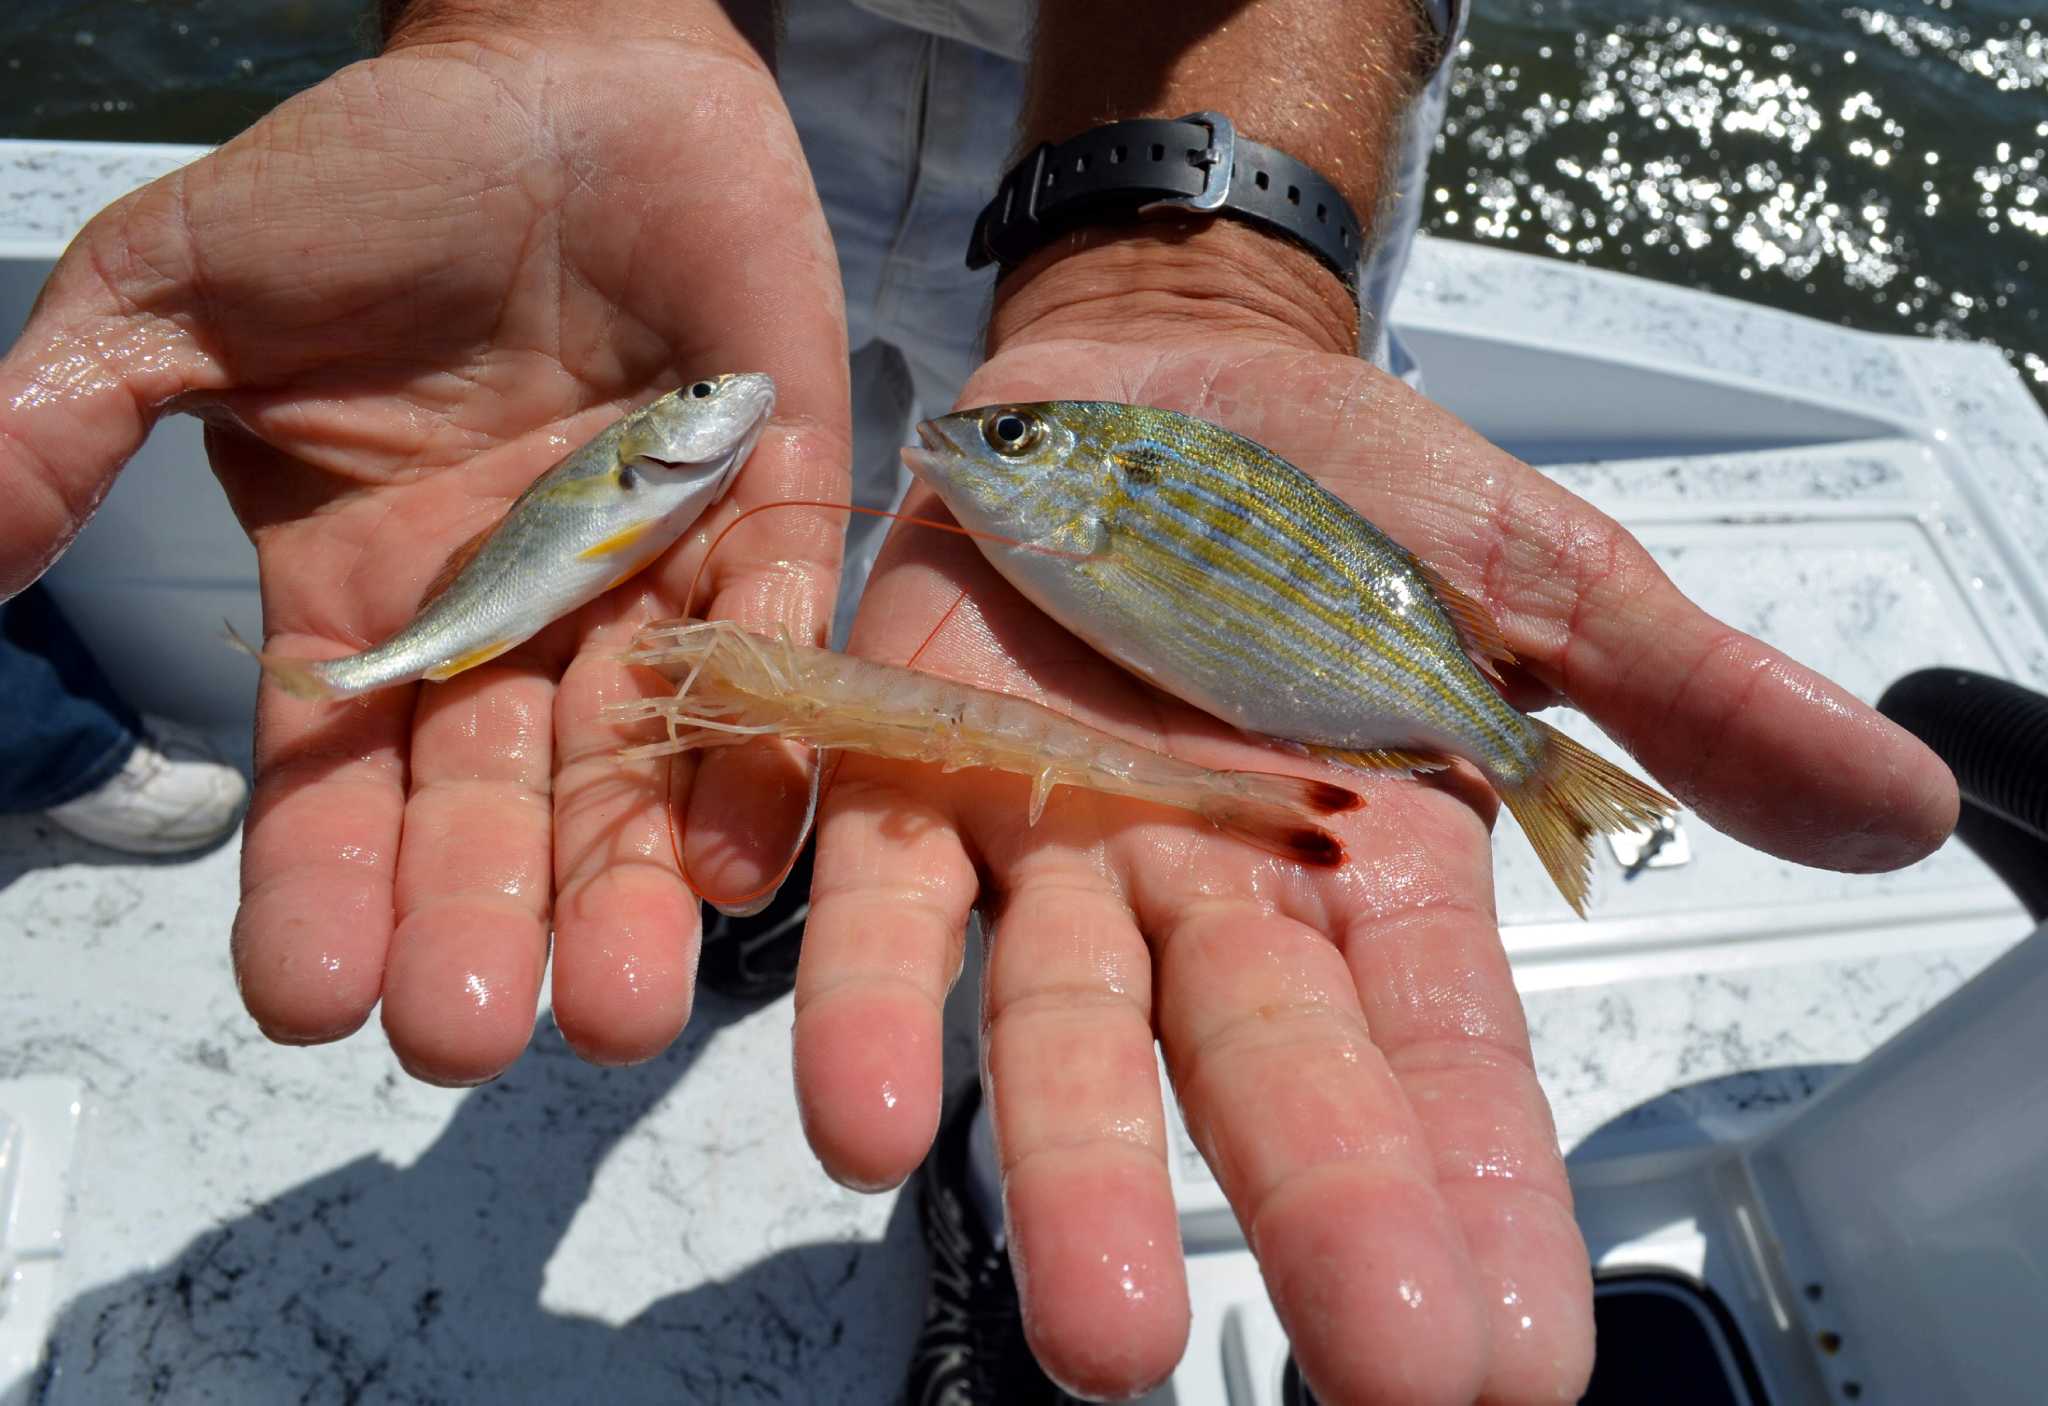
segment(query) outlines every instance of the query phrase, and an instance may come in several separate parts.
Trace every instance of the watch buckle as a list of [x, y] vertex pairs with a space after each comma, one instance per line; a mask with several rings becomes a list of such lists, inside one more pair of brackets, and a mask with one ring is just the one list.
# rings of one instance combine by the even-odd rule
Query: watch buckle
[[1203, 109], [1174, 120], [1205, 127], [1209, 139], [1206, 149], [1191, 153], [1191, 163], [1204, 171], [1204, 188], [1192, 196], [1174, 196], [1152, 201], [1140, 207], [1137, 213], [1142, 216], [1164, 209], [1216, 212], [1224, 207], [1230, 193], [1234, 174], [1236, 133], [1233, 121], [1223, 113]]

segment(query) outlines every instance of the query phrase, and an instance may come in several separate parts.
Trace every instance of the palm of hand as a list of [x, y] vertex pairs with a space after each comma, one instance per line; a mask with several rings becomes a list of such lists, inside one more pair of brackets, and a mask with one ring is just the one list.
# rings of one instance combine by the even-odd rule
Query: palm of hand
[[[273, 1037], [304, 1042], [347, 1034], [382, 997], [393, 1045], [413, 1072], [451, 1083], [490, 1077], [518, 1054], [529, 1031], [553, 918], [558, 1019], [573, 1042], [597, 1059], [645, 1058], [667, 1044], [686, 1016], [695, 964], [696, 902], [674, 873], [666, 771], [612, 765], [617, 736], [593, 714], [632, 683], [607, 656], [637, 619], [680, 611], [712, 528], [755, 501], [845, 496], [845, 336], [832, 246], [778, 93], [758, 64], [699, 40], [598, 43], [555, 37], [542, 49], [513, 41], [401, 51], [343, 71], [205, 160], [118, 204], [82, 235], [0, 378], [59, 393], [16, 399], [8, 439], [67, 451], [50, 475], [73, 518], [166, 401], [204, 416], [216, 469], [258, 547], [270, 647], [289, 655], [337, 655], [375, 644], [407, 620], [439, 565], [541, 471], [623, 409], [698, 374], [766, 369], [782, 389], [779, 415], [719, 516], [637, 579], [525, 647], [451, 683], [319, 708], [264, 690], [235, 952], [245, 1000]], [[790, 511], [734, 534], [699, 587], [698, 612], [787, 621], [800, 632], [829, 613], [839, 523]], [[715, 892], [743, 892], [784, 855], [793, 823], [787, 766], [759, 757], [719, 759], [727, 803], [691, 817], [692, 856]], [[747, 179], [735, 180], [729, 155], [749, 151]]]
[[[798, 1076], [813, 1140], [829, 1165], [854, 1182], [886, 1182], [913, 1163], [937, 1115], [937, 1015], [970, 904], [991, 919], [983, 1034], [1012, 1241], [1033, 1347], [1063, 1381], [1102, 1392], [1128, 1391], [1159, 1377], [1179, 1356], [1187, 1314], [1153, 1050], [1156, 1035], [1191, 1132], [1232, 1202], [1306, 1368], [1330, 1399], [1573, 1400], [1591, 1363], [1590, 1281], [1561, 1160], [1493, 913], [1488, 829], [1495, 807], [1484, 785], [1362, 781], [1369, 807], [1338, 822], [1353, 858], [1340, 872], [1305, 871], [1154, 808], [1062, 791], [1035, 829], [1025, 825], [1025, 785], [847, 759], [827, 799], [798, 995]], [[1744, 838], [1798, 858], [1850, 868], [1896, 861], [1937, 841], [1954, 798], [1938, 765], [1830, 685], [1691, 608], [1620, 529], [1356, 359], [1215, 340], [1167, 350], [1075, 342], [1016, 347], [982, 369], [963, 404], [1056, 397], [1120, 399], [1179, 408], [1239, 429], [1307, 467], [1411, 548], [1492, 599], [1526, 668], [1513, 690], [1527, 703], [1565, 686], [1698, 809]], [[1213, 765], [1279, 770], [1310, 764], [1249, 742], [1132, 679], [1039, 615], [958, 537], [900, 531], [870, 582], [853, 644], [858, 651], [1035, 697], [1114, 731]], [[1854, 730], [1878, 753], [1869, 771], [1818, 781], [1758, 819], [1749, 767], [1843, 741]], [[1683, 742], [1713, 737], [1725, 766], [1700, 769]], [[1846, 829], [1859, 837], [1842, 849], [1811, 837]], [[1652, 724], [1681, 733], [1659, 748]]]

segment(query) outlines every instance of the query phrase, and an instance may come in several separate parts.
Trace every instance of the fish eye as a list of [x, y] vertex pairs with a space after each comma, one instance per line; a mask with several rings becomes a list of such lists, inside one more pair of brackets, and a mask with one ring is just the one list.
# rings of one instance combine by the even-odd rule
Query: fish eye
[[1020, 456], [1037, 444], [1043, 433], [1042, 423], [1036, 418], [1011, 410], [995, 411], [983, 420], [982, 429], [985, 441], [998, 453], [1010, 457]]
[[688, 393], [690, 397], [699, 399], [707, 398], [713, 394], [716, 388], [713, 382], [707, 380], [698, 382], [689, 387]]

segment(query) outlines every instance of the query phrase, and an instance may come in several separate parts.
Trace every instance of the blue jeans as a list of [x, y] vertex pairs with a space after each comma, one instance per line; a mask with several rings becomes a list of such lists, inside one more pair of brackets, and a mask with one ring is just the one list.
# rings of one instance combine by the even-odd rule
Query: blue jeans
[[0, 814], [42, 811], [92, 792], [119, 772], [132, 754], [141, 732], [138, 716], [116, 694], [41, 586], [34, 586], [0, 605]]

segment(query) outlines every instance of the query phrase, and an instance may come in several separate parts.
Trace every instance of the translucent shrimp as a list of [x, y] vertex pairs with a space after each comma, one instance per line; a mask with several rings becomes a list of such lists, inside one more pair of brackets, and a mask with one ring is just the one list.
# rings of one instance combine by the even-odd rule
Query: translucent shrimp
[[1360, 795], [1330, 782], [1282, 774], [1205, 768], [1111, 736], [1034, 702], [924, 673], [751, 633], [730, 622], [669, 621], [650, 625], [638, 634], [626, 660], [655, 668], [679, 685], [673, 695], [610, 705], [605, 716], [620, 724], [659, 719], [667, 728], [667, 739], [625, 749], [624, 759], [646, 758], [771, 736], [953, 770], [984, 767], [1033, 778], [1028, 820], [1036, 824], [1053, 789], [1066, 784], [1191, 811], [1232, 835], [1305, 866], [1336, 867], [1346, 858], [1342, 843], [1316, 821], [1363, 806]]

